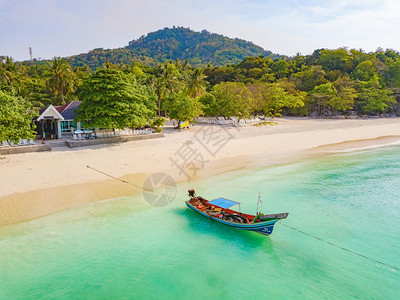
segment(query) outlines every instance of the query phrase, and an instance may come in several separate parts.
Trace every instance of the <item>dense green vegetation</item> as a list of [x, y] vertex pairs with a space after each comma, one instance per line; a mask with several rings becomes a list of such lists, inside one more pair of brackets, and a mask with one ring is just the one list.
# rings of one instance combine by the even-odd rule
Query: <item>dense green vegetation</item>
[[188, 63], [193, 66], [205, 66], [209, 63], [216, 66], [221, 66], [238, 63], [246, 57], [262, 56], [273, 56], [274, 59], [280, 57], [257, 46], [250, 42], [238, 39], [233, 39], [217, 34], [211, 33], [205, 30], [198, 32], [193, 31], [188, 28], [178, 27], [166, 28], [148, 34], [130, 42], [127, 47], [115, 49], [106, 49], [98, 48], [86, 54], [81, 54], [67, 58], [72, 67], [88, 65], [93, 71], [107, 62], [115, 64], [131, 64], [134, 62], [139, 62], [146, 65], [155, 66], [168, 60], [174, 60], [179, 59]]
[[8, 139], [12, 142], [17, 142], [21, 139], [28, 138], [33, 138], [35, 134], [31, 125], [32, 123], [32, 119], [35, 115], [35, 112], [31, 110], [30, 103], [22, 98], [10, 95], [1, 91], [0, 92], [0, 141], [4, 141]]
[[82, 122], [84, 126], [90, 127], [107, 128], [115, 128], [136, 127], [147, 123], [155, 114], [155, 94], [151, 89], [147, 89], [138, 85], [135, 78], [125, 74], [119, 70], [112, 68], [112, 65], [105, 68], [99, 69], [93, 74], [84, 80], [82, 85], [79, 90], [78, 94], [82, 102], [77, 111], [78, 115], [76, 120]]
[[[115, 64], [107, 62], [93, 72], [87, 65], [73, 67], [64, 59], [57, 58], [44, 64], [33, 64], [17, 62], [8, 57], [0, 57], [0, 79], [1, 105], [5, 106], [10, 102], [10, 108], [1, 107], [0, 126], [14, 128], [6, 133], [11, 138], [32, 135], [29, 131], [23, 130], [24, 134], [14, 133], [17, 127], [12, 127], [9, 122], [14, 119], [16, 124], [25, 118], [29, 119], [37, 109], [51, 104], [58, 105], [75, 100], [83, 100], [77, 119], [90, 126], [116, 128], [140, 126], [155, 120], [156, 116], [168, 116], [179, 121], [192, 120], [199, 116], [237, 117], [244, 118], [254, 115], [268, 116], [295, 115], [317, 117], [356, 115], [400, 115], [400, 55], [397, 51], [380, 49], [369, 53], [359, 50], [341, 48], [333, 50], [320, 49], [309, 55], [298, 55], [288, 58], [273, 59], [265, 56], [247, 57], [235, 64], [220, 66], [193, 67], [188, 62], [182, 63], [180, 59], [168, 60], [153, 67], [135, 62], [128, 64]], [[17, 116], [24, 115], [22, 119]]]

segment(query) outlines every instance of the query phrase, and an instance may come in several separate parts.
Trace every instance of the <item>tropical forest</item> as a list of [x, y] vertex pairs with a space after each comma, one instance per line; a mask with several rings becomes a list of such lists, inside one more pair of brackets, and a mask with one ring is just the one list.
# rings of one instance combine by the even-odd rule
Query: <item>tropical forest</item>
[[96, 49], [88, 53], [65, 58], [56, 57], [50, 60], [16, 61], [6, 55], [0, 56], [0, 140], [25, 138], [33, 135], [32, 118], [37, 115], [39, 110], [49, 105], [61, 105], [74, 101], [83, 101], [78, 110], [77, 120], [91, 126], [110, 128], [136, 127], [156, 121], [161, 116], [180, 121], [193, 120], [200, 116], [211, 116], [225, 118], [236, 117], [245, 119], [255, 115], [264, 117], [278, 117], [283, 115], [304, 116], [315, 118], [352, 118], [372, 116], [400, 116], [400, 52], [390, 49], [378, 49], [373, 52], [366, 52], [361, 49], [318, 49], [307, 55], [298, 54], [291, 57], [275, 54], [251, 43], [237, 39], [232, 39], [206, 31], [195, 32], [187, 28], [175, 27], [161, 30], [149, 34], [129, 43], [128, 47], [112, 50]]

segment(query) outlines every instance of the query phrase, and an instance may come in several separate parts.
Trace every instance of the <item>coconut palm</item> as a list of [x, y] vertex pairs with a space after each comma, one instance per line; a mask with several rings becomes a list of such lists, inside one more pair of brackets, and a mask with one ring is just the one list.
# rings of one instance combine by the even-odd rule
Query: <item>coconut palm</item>
[[203, 74], [204, 70], [205, 69], [199, 68], [198, 68], [194, 70], [194, 72], [190, 75], [189, 79], [188, 84], [186, 89], [187, 95], [193, 98], [199, 97], [204, 95], [206, 91], [205, 80], [206, 76]]
[[3, 56], [1, 57], [0, 58], [0, 80], [4, 82], [9, 84], [11, 88], [11, 92], [14, 93], [14, 83], [19, 82], [20, 80], [20, 74], [21, 76], [24, 70], [21, 66], [21, 64], [14, 62], [12, 58], [7, 56]]
[[55, 95], [61, 96], [62, 102], [65, 105], [64, 93], [72, 92], [74, 88], [74, 80], [75, 74], [72, 70], [68, 62], [65, 60], [58, 57], [49, 62], [49, 67], [46, 73], [47, 79], [47, 83]]
[[163, 100], [170, 95], [175, 93], [183, 89], [183, 85], [180, 79], [181, 75], [175, 64], [170, 62], [165, 62], [159, 66], [161, 72], [159, 76], [155, 82], [154, 87], [155, 92], [158, 98], [158, 116], [161, 116], [161, 108]]
[[155, 82], [154, 86], [154, 90], [157, 96], [158, 100], [157, 106], [158, 108], [158, 115], [160, 118], [161, 114], [161, 104], [164, 99], [167, 92], [166, 89], [166, 85], [164, 77], [159, 77]]
[[5, 82], [7, 83], [9, 80], [8, 74], [8, 70], [6, 68], [5, 64], [6, 58], [5, 56], [1, 56], [0, 59], [0, 81]]

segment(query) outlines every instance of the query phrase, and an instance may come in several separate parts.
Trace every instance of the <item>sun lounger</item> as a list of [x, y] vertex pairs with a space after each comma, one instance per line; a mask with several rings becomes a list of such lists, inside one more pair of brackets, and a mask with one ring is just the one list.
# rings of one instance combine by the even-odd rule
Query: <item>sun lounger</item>
[[36, 143], [32, 140], [34, 139], [30, 139], [29, 144], [32, 145], [36, 145]]
[[2, 142], [0, 146], [5, 147], [10, 147], [10, 144], [6, 141], [2, 141]]

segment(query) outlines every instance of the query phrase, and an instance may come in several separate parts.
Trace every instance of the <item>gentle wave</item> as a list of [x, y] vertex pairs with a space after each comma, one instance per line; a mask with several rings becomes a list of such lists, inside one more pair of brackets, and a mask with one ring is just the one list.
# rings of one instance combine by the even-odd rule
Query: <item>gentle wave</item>
[[340, 150], [329, 150], [323, 151], [321, 152], [330, 153], [344, 153], [357, 152], [371, 150], [382, 148], [397, 146], [400, 146], [400, 140], [398, 141], [397, 141], [385, 144], [373, 145], [361, 147], [352, 148]]

